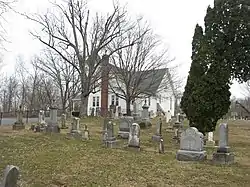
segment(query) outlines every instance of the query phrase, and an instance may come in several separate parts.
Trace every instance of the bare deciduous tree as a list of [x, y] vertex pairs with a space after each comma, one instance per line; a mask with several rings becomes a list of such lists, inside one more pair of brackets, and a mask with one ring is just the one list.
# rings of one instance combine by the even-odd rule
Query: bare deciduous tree
[[[151, 28], [144, 23], [139, 19], [136, 26], [128, 32], [124, 36], [117, 38], [118, 41], [113, 42], [113, 47], [118, 49], [112, 57], [112, 62], [111, 62], [114, 67], [111, 68], [112, 76], [110, 83], [110, 87], [113, 93], [120, 98], [126, 100], [126, 105], [127, 115], [131, 115], [131, 111], [130, 108], [131, 102], [138, 98], [147, 96], [149, 97], [155, 95], [156, 88], [159, 91], [166, 88], [174, 82], [170, 82], [171, 78], [170, 72], [167, 68], [171, 59], [167, 56], [168, 52], [166, 48], [162, 47], [162, 43], [158, 40], [156, 35], [153, 32]], [[131, 42], [138, 39], [139, 37], [139, 41], [134, 45], [130, 46], [126, 48], [120, 48], [120, 45], [124, 45], [123, 42]]]
[[[36, 57], [36, 59], [32, 61], [32, 65], [36, 68], [40, 70], [45, 74], [50, 77], [54, 82], [56, 86], [59, 90], [62, 109], [65, 112], [69, 105], [69, 101], [73, 98], [78, 94], [79, 94], [79, 76], [74, 67], [73, 67], [68, 63], [65, 62], [59, 55], [54, 53], [51, 49], [48, 49], [44, 51], [44, 56], [38, 57]], [[74, 56], [72, 56], [72, 63], [74, 60]]]
[[[97, 13], [93, 20], [90, 20], [90, 13], [85, 2], [78, 0], [68, 0], [66, 4], [53, 4], [54, 6], [53, 11], [48, 12], [44, 15], [34, 15], [32, 16], [26, 15], [26, 17], [41, 26], [41, 30], [38, 32], [31, 32], [33, 36], [37, 38], [42, 43], [56, 52], [66, 62], [73, 66], [80, 75], [81, 91], [81, 106], [80, 111], [81, 115], [87, 115], [88, 96], [93, 91], [95, 83], [100, 79], [100, 75], [99, 68], [101, 61], [99, 56], [106, 52], [111, 56], [115, 51], [132, 45], [137, 41], [123, 42], [116, 49], [108, 47], [112, 41], [128, 32], [134, 25], [128, 23], [126, 10], [115, 5], [112, 13], [106, 17], [101, 16]], [[71, 55], [76, 54], [76, 61], [72, 61]]]

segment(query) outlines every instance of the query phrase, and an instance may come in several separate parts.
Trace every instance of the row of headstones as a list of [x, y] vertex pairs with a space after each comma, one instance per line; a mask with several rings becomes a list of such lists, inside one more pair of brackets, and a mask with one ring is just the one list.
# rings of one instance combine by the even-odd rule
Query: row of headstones
[[[198, 131], [195, 127], [190, 127], [181, 133], [180, 138], [180, 150], [177, 151], [177, 160], [184, 161], [196, 161], [205, 160], [207, 157], [206, 152], [204, 149], [204, 135]], [[234, 153], [230, 152], [230, 148], [228, 145], [228, 124], [222, 123], [219, 127], [219, 145], [216, 152], [213, 155], [213, 163], [226, 164], [230, 164], [234, 162]], [[133, 123], [129, 129], [128, 134], [123, 131], [123, 137], [128, 135], [128, 147], [134, 147], [140, 149], [140, 127], [137, 123]], [[116, 143], [116, 139], [114, 133], [112, 121], [108, 121], [107, 126], [104, 126], [103, 133], [104, 137], [103, 139], [105, 144], [109, 147], [113, 147]], [[160, 118], [156, 125], [156, 133], [152, 136], [152, 140], [159, 143], [159, 152], [164, 153], [163, 139], [162, 134], [162, 122]], [[208, 141], [214, 143], [213, 138], [213, 133], [209, 131], [208, 136]], [[122, 130], [127, 130], [126, 128]]]
[[[119, 128], [118, 135], [118, 137], [122, 137], [124, 139], [128, 139], [128, 146], [129, 148], [133, 148], [137, 150], [140, 150], [140, 127], [138, 123], [134, 123], [131, 117], [130, 120], [131, 121], [124, 121], [126, 125], [126, 129], [125, 127], [121, 128]], [[114, 126], [113, 122], [108, 119], [105, 119], [102, 133], [103, 137], [103, 143], [104, 143], [106, 147], [112, 148], [116, 147], [117, 143], [117, 140], [114, 134]], [[155, 135], [153, 135], [152, 140], [159, 143], [159, 153], [164, 153], [164, 151], [163, 138], [161, 133], [162, 125], [161, 118], [157, 124], [157, 129]], [[131, 123], [133, 124], [129, 125], [127, 125]], [[130, 118], [126, 118], [124, 119], [128, 119]]]
[[[84, 129], [82, 134], [82, 132], [80, 129], [80, 118], [74, 117], [73, 120], [71, 124], [71, 128], [68, 134], [78, 138], [81, 138], [87, 140], [89, 139], [89, 131], [87, 125], [84, 125]], [[38, 122], [37, 126], [34, 129], [35, 132], [41, 132], [42, 129], [44, 132], [49, 132], [46, 130], [43, 130], [43, 128], [46, 129], [47, 126], [48, 128], [48, 124], [45, 122], [45, 118], [44, 111], [41, 110], [39, 113]], [[51, 124], [58, 127], [57, 120], [57, 113], [55, 112], [51, 112], [50, 115], [51, 115], [50, 118], [53, 123]], [[66, 114], [62, 114], [61, 119], [61, 125], [60, 129], [68, 129], [68, 127], [66, 125]], [[57, 131], [55, 132], [59, 132], [61, 131]], [[53, 130], [52, 132], [54, 132]]]
[[[204, 137], [202, 133], [198, 131], [195, 127], [189, 127], [183, 132], [182, 132], [180, 140], [180, 150], [177, 151], [177, 155], [176, 156], [178, 161], [202, 161], [207, 159], [207, 155], [205, 150], [204, 149]], [[219, 145], [216, 152], [214, 153], [213, 154], [212, 162], [216, 164], [230, 164], [234, 162], [234, 155], [230, 150], [230, 148], [228, 144], [228, 125], [225, 123], [223, 123], [219, 125]]]

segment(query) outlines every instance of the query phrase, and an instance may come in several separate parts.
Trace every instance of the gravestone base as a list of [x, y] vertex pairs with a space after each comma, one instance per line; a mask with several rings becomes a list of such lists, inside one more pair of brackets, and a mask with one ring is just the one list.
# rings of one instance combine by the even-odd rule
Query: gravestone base
[[135, 151], [140, 151], [141, 150], [140, 146], [137, 146], [129, 145], [128, 144], [127, 149]]
[[60, 127], [58, 125], [50, 124], [46, 126], [45, 125], [44, 131], [47, 133], [60, 133]]
[[71, 130], [71, 132], [67, 134], [70, 136], [77, 139], [83, 139], [83, 136], [81, 131], [79, 130]]
[[129, 132], [122, 131], [118, 131], [118, 137], [119, 137], [123, 139], [128, 139], [129, 137]]
[[178, 161], [203, 161], [207, 159], [206, 151], [194, 151], [182, 150], [178, 150], [177, 153], [176, 157]]
[[160, 141], [162, 138], [162, 136], [160, 135], [153, 135], [152, 137], [152, 141], [156, 142], [160, 142]]
[[70, 127], [65, 126], [61, 126], [61, 129], [68, 129]]
[[215, 164], [229, 164], [227, 165], [234, 163], [234, 154], [232, 153], [225, 153], [217, 152], [213, 154], [212, 163]]
[[116, 148], [117, 146], [117, 141], [115, 140], [107, 140], [104, 142], [106, 147], [109, 148]]
[[214, 147], [215, 145], [215, 141], [206, 141], [206, 145], [204, 146], [209, 147]]
[[13, 126], [12, 127], [13, 130], [21, 130], [25, 129], [25, 127], [24, 123], [15, 122]]

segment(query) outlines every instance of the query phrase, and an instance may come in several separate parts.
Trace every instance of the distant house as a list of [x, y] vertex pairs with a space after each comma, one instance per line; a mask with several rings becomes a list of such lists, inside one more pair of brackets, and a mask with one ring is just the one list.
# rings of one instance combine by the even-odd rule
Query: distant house
[[[177, 99], [173, 83], [168, 69], [164, 68], [162, 69], [151, 70], [147, 73], [147, 77], [141, 81], [139, 86], [141, 90], [143, 90], [139, 98], [132, 102], [131, 103], [131, 109], [132, 113], [141, 115], [142, 107], [145, 103], [149, 106], [150, 116], [154, 117], [158, 111], [162, 111], [164, 114], [169, 113], [174, 116], [175, 110], [176, 99]], [[118, 93], [119, 89], [116, 84], [118, 83], [112, 79], [106, 78], [113, 73], [109, 70], [115, 67], [109, 64], [107, 59], [105, 67], [107, 71], [103, 70], [101, 83], [99, 88], [95, 89], [95, 93], [91, 93], [89, 96], [88, 105], [88, 115], [96, 115], [100, 112], [109, 110], [111, 106], [114, 106], [116, 111], [119, 111], [122, 115], [126, 114], [126, 101], [118, 97], [116, 93]], [[139, 74], [144, 72], [137, 72], [135, 75], [135, 79], [139, 78]], [[79, 101], [81, 97], [78, 97], [72, 100], [75, 101]], [[118, 112], [115, 113], [118, 115]]]

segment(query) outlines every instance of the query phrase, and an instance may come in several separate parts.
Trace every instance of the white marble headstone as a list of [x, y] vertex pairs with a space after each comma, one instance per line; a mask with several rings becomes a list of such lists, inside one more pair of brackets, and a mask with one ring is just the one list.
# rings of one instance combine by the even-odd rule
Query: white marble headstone
[[209, 142], [213, 142], [214, 141], [213, 138], [213, 132], [208, 132], [208, 140]]
[[166, 122], [169, 123], [171, 119], [171, 112], [169, 110], [166, 114]]
[[219, 126], [219, 147], [222, 148], [228, 147], [228, 125], [225, 123], [221, 123]]
[[135, 147], [140, 147], [140, 127], [137, 123], [133, 123], [131, 126], [131, 129], [129, 135], [128, 146]]
[[195, 127], [189, 127], [189, 128], [185, 130], [185, 131], [181, 133], [180, 144], [180, 148], [181, 150], [198, 151], [203, 151], [204, 149], [204, 142], [203, 138], [204, 138], [203, 134], [198, 131]]

